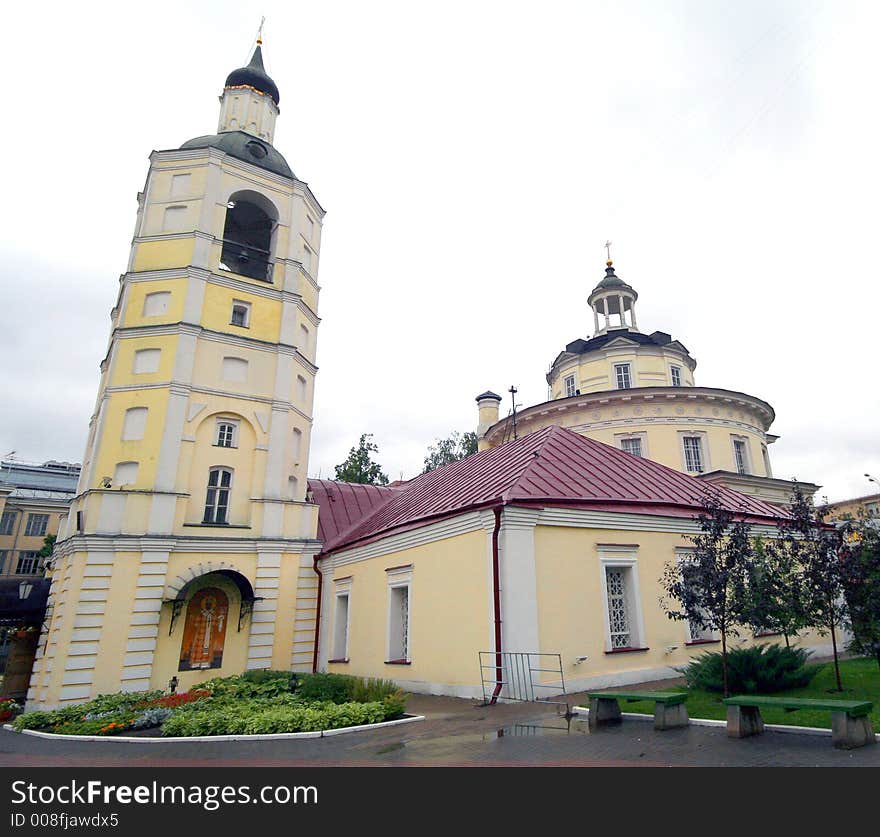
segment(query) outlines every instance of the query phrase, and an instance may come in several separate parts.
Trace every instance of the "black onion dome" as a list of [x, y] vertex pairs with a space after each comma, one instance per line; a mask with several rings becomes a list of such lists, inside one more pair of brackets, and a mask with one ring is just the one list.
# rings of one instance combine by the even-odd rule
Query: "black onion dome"
[[258, 44], [249, 63], [246, 67], [237, 69], [230, 73], [225, 82], [225, 87], [249, 86], [271, 97], [277, 106], [280, 101], [280, 95], [276, 84], [267, 74], [263, 65], [261, 48]]

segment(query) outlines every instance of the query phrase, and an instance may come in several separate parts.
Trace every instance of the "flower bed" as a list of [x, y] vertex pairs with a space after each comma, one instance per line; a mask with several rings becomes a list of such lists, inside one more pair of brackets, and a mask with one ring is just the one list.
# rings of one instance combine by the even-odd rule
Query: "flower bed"
[[376, 723], [402, 717], [407, 696], [390, 681], [372, 680], [332, 674], [293, 675], [289, 672], [255, 671], [242, 675], [210, 680], [185, 693], [164, 695], [159, 692], [121, 693], [101, 696], [87, 703], [47, 712], [28, 712], [16, 718], [12, 727], [18, 731], [35, 730], [67, 735], [111, 736], [137, 730], [155, 729], [158, 734], [168, 737], [243, 734], [263, 734], [316, 731]]

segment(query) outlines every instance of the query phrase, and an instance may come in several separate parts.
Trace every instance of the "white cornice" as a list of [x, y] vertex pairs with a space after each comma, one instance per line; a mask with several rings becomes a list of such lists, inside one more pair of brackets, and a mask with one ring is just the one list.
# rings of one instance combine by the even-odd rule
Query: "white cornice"
[[76, 534], [56, 544], [54, 557], [65, 556], [78, 552], [143, 552], [206, 553], [243, 554], [262, 552], [273, 552], [307, 554], [315, 555], [320, 550], [321, 542], [313, 539], [244, 538], [240, 539], [190, 536], [170, 536], [92, 535], [82, 535]]

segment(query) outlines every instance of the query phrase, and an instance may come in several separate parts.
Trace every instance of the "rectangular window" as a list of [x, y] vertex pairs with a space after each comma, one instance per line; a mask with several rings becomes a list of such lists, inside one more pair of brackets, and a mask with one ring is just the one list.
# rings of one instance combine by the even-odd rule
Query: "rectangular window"
[[203, 522], [209, 524], [226, 524], [228, 520], [228, 510], [232, 471], [225, 468], [215, 468], [210, 470]]
[[677, 387], [682, 387], [681, 368], [677, 366], [671, 366], [670, 369], [671, 376], [672, 386]]
[[574, 375], [570, 375], [565, 377], [564, 381], [565, 389], [565, 397], [570, 397], [576, 395], [575, 377]]
[[143, 374], [158, 372], [161, 353], [161, 349], [156, 348], [145, 349], [137, 350], [134, 355], [134, 359], [133, 370], [134, 374]]
[[249, 323], [251, 307], [250, 303], [239, 300], [233, 300], [232, 310], [230, 323], [235, 326], [245, 328], [249, 327]]
[[306, 215], [306, 237], [309, 242], [314, 242], [314, 221], [310, 216]]
[[615, 364], [614, 367], [615, 370], [617, 389], [627, 389], [632, 387], [631, 370], [631, 366], [628, 362], [624, 364]]
[[49, 518], [49, 514], [30, 514], [27, 521], [25, 535], [28, 536], [45, 536]]
[[[686, 641], [689, 643], [703, 643], [716, 641], [717, 637], [712, 630], [702, 627], [701, 623], [696, 621], [688, 620], [685, 622], [686, 630]], [[676, 550], [676, 559], [679, 566], [680, 567], [693, 558], [693, 552], [689, 549]]]
[[237, 448], [237, 442], [238, 422], [230, 419], [218, 419], [216, 429], [215, 445], [220, 447]]
[[172, 175], [171, 186], [171, 197], [180, 197], [188, 194], [190, 190], [191, 175], [187, 173], [188, 174], [180, 174]]
[[0, 574], [4, 573], [6, 563], [7, 555], [7, 551], [0, 551]]
[[642, 447], [640, 438], [625, 438], [620, 440], [621, 450], [632, 455], [640, 457], [642, 456]]
[[734, 456], [737, 472], [740, 474], [749, 474], [747, 454], [746, 442], [741, 439], [733, 439]]
[[166, 291], [149, 293], [145, 296], [142, 316], [147, 317], [160, 316], [167, 313], [170, 302], [171, 293]]
[[337, 592], [335, 603], [333, 645], [333, 660], [341, 661], [348, 659], [349, 615], [349, 604], [350, 596], [349, 592], [341, 593]]
[[769, 455], [768, 451], [766, 447], [762, 445], [762, 456], [766, 473], [764, 474], [768, 477], [772, 477], [772, 471], [770, 463]]
[[12, 511], [4, 511], [0, 517], [0, 535], [10, 535], [13, 533], [16, 517], [16, 512]]
[[386, 663], [404, 664], [410, 662], [410, 591], [412, 575], [412, 565], [386, 570], [388, 582], [388, 638]]
[[627, 584], [628, 568], [618, 567], [606, 567], [606, 584], [608, 604], [608, 612], [609, 630], [612, 649], [628, 648], [632, 646]]
[[683, 439], [686, 471], [693, 473], [702, 473], [704, 469], [701, 438], [693, 436], [685, 436]]
[[42, 565], [37, 551], [30, 551], [28, 552], [20, 552], [16, 569], [16, 574], [38, 574], [42, 569]]

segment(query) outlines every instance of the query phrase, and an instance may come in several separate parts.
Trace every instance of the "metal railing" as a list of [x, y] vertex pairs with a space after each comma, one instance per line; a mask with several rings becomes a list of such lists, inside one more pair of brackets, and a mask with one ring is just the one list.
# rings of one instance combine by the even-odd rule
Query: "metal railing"
[[[563, 706], [568, 713], [568, 703], [563, 700], [550, 700], [552, 696], [565, 694], [565, 686], [560, 653], [528, 652], [508, 652], [480, 651], [479, 658], [484, 704], [493, 704], [499, 699], [510, 701], [537, 702]], [[540, 674], [558, 674], [558, 680], [541, 682]], [[501, 689], [496, 696], [495, 689], [500, 682]]]

